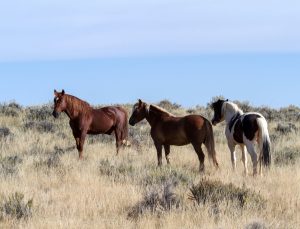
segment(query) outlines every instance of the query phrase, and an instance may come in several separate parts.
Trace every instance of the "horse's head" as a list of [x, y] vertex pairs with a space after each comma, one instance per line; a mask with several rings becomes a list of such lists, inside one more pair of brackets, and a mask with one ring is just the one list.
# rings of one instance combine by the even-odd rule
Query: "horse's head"
[[133, 126], [137, 123], [144, 119], [146, 117], [147, 113], [147, 104], [141, 100], [139, 99], [138, 103], [136, 103], [133, 107], [132, 114], [129, 120], [129, 124]]
[[66, 106], [65, 92], [63, 89], [62, 92], [57, 92], [55, 89], [54, 91], [54, 108], [53, 113], [52, 113], [55, 118], [58, 118], [60, 112], [61, 112], [65, 111], [67, 104]]
[[224, 102], [226, 102], [229, 100], [222, 100], [220, 99], [216, 101], [217, 102], [212, 103], [211, 107], [214, 111], [214, 116], [212, 120], [211, 121], [213, 125], [215, 125], [223, 121], [225, 117], [224, 118], [223, 106]]

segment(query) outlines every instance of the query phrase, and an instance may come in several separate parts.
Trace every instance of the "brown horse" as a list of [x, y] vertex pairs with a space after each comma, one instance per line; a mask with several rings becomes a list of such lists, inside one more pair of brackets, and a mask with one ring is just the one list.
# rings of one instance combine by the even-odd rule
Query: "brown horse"
[[162, 166], [162, 148], [164, 145], [166, 161], [169, 165], [170, 161], [169, 157], [170, 149], [170, 145], [182, 146], [191, 143], [198, 156], [200, 163], [199, 171], [204, 171], [204, 160], [205, 156], [201, 147], [203, 143], [206, 147], [209, 155], [212, 159], [215, 166], [218, 167], [218, 163], [216, 157], [215, 145], [212, 124], [205, 118], [199, 115], [189, 115], [182, 117], [176, 117], [163, 109], [154, 105], [149, 105], [140, 100], [134, 106], [129, 122], [129, 124], [133, 126], [145, 118], [151, 126], [151, 136], [157, 151], [158, 162], [158, 166]]
[[58, 117], [60, 112], [65, 112], [70, 119], [69, 123], [76, 141], [76, 145], [79, 153], [79, 158], [82, 159], [82, 154], [84, 142], [87, 134], [93, 134], [91, 135], [102, 134], [106, 134], [110, 135], [114, 132], [116, 140], [117, 155], [122, 144], [127, 142], [128, 135], [127, 112], [121, 107], [111, 106], [105, 107], [98, 109], [93, 109], [88, 103], [77, 98], [71, 95], [65, 94], [64, 90], [60, 93], [54, 90], [54, 108], [53, 115], [56, 119]]

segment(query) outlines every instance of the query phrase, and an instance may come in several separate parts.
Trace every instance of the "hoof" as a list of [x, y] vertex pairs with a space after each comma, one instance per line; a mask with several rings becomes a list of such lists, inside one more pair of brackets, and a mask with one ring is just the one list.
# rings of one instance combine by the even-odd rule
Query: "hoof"
[[199, 172], [202, 173], [204, 173], [205, 170], [204, 165], [201, 165], [199, 168]]

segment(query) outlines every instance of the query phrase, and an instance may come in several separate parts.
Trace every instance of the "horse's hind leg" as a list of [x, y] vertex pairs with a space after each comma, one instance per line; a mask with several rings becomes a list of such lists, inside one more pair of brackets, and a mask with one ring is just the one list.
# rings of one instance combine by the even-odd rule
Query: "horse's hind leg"
[[170, 160], [169, 156], [170, 152], [170, 145], [164, 145], [165, 153], [165, 157], [168, 165], [169, 163], [170, 165]]
[[244, 145], [240, 145], [242, 153], [242, 160], [244, 167], [244, 172], [247, 177], [248, 172], [247, 165], [247, 157], [245, 147]]
[[119, 130], [117, 129], [113, 132], [115, 132], [116, 144], [116, 149], [117, 153], [116, 154], [118, 155], [120, 147], [121, 147], [122, 143], [121, 134]]
[[205, 168], [204, 167], [204, 163], [205, 155], [202, 150], [201, 145], [202, 144], [198, 144], [192, 143], [193, 146], [198, 156], [198, 158], [200, 162], [199, 171], [202, 172], [203, 172]]
[[255, 152], [255, 148], [253, 143], [247, 139], [248, 140], [244, 140], [245, 145], [246, 143], [247, 150], [251, 157], [253, 165], [253, 175], [256, 175], [257, 173], [257, 164], [258, 162], [257, 157], [257, 153]]

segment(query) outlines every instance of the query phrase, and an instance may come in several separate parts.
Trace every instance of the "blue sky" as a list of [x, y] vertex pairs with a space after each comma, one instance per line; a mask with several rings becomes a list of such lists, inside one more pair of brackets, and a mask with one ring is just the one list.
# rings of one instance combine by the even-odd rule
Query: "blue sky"
[[34, 105], [52, 101], [53, 89], [64, 89], [68, 92], [84, 99], [93, 104], [105, 104], [134, 102], [138, 97], [154, 103], [165, 98], [188, 107], [198, 104], [205, 105], [213, 96], [222, 95], [230, 99], [246, 100], [255, 105], [266, 105], [274, 107], [280, 107], [292, 104], [300, 106], [300, 98], [298, 94], [300, 87], [300, 2], [292, 0], [240, 1], [230, 0], [226, 1], [172, 0], [159, 1], [115, 0], [106, 1], [34, 0], [23, 1], [17, 0], [0, 2], [0, 102], [8, 102], [14, 100], [24, 105]]

